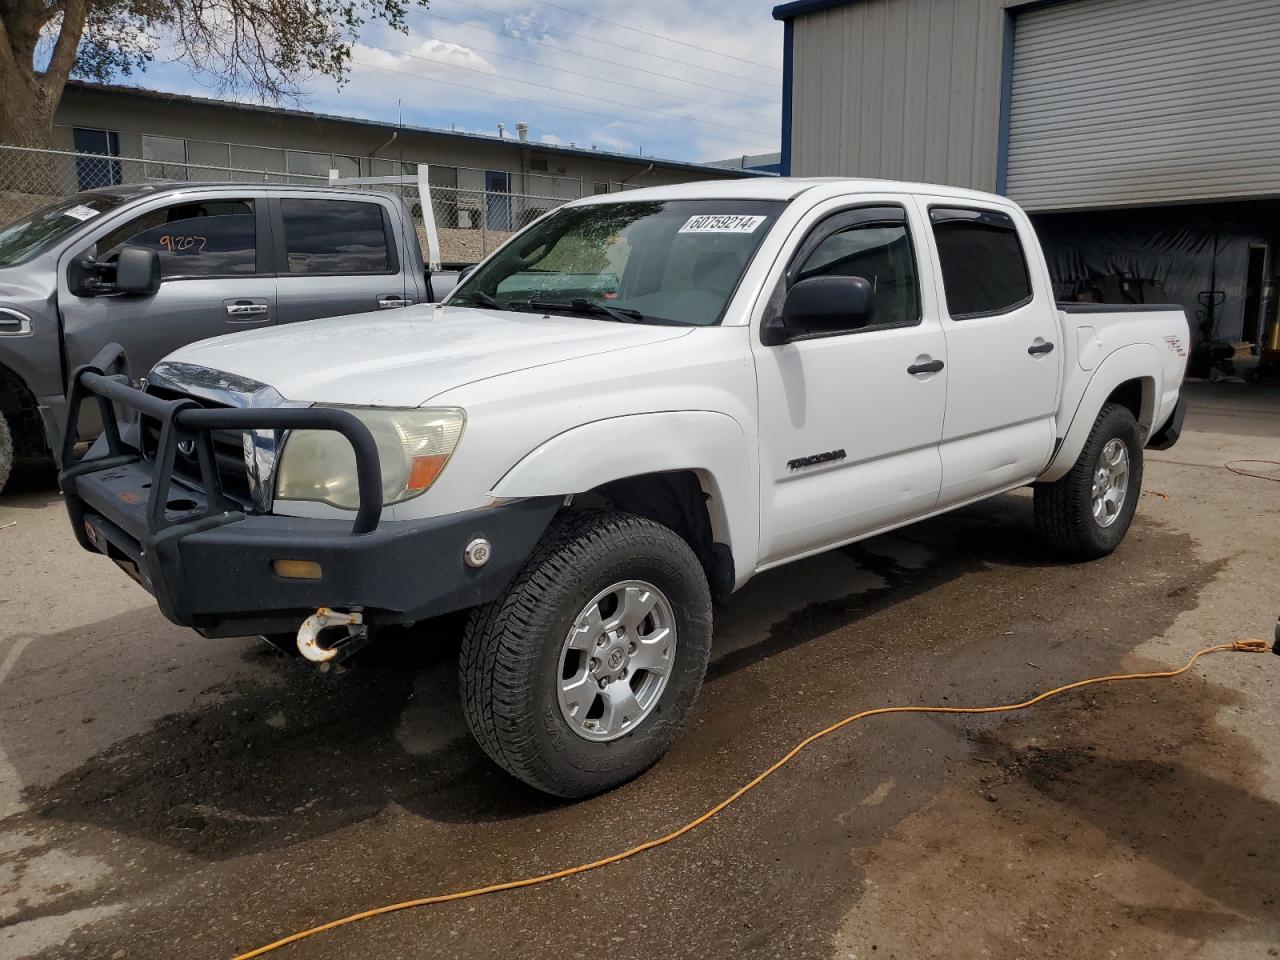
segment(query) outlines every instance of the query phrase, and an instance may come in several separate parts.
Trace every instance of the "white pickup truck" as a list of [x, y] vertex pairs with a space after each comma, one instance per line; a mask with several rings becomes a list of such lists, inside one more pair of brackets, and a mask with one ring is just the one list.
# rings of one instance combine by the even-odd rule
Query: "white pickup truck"
[[152, 592], [168, 618], [211, 636], [263, 634], [321, 663], [344, 659], [384, 628], [469, 609], [458, 671], [467, 720], [484, 751], [511, 774], [553, 795], [580, 797], [626, 781], [657, 761], [685, 724], [700, 687], [712, 645], [712, 597], [725, 597], [761, 571], [1030, 484], [1037, 523], [1049, 546], [1066, 559], [1100, 558], [1120, 544], [1139, 501], [1144, 447], [1166, 448], [1178, 438], [1189, 331], [1181, 307], [1059, 305], [1029, 219], [1007, 198], [944, 187], [865, 180], [779, 179], [699, 183], [587, 198], [557, 209], [515, 236], [465, 279], [446, 303], [253, 331], [203, 342], [175, 352], [134, 387], [111, 349], [74, 373], [72, 410], [96, 400], [108, 430], [81, 461], [67, 442], [61, 483], [80, 544], [109, 555]]

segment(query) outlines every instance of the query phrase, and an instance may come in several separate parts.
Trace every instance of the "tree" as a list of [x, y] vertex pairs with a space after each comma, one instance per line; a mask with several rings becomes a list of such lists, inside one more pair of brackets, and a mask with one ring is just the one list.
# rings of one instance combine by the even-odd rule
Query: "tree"
[[428, 0], [0, 0], [0, 143], [49, 146], [54, 114], [68, 77], [105, 81], [142, 71], [157, 58], [185, 63], [197, 76], [210, 79], [218, 92], [250, 94], [277, 102], [298, 97], [302, 81], [317, 74], [343, 82], [351, 63], [351, 45], [370, 20], [407, 33], [406, 15], [413, 6], [426, 6]]

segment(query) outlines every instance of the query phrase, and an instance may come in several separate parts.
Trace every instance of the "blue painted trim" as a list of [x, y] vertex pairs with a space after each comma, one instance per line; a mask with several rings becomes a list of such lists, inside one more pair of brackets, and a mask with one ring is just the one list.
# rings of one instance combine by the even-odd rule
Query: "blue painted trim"
[[785, 20], [784, 27], [783, 76], [780, 158], [780, 176], [791, 176], [792, 156], [793, 95], [794, 69], [794, 25], [792, 20]]
[[792, 0], [792, 2], [783, 3], [775, 7], [772, 12], [774, 19], [786, 21], [794, 17], [851, 4], [862, 0]]
[[1014, 48], [1016, 39], [1016, 20], [1014, 11], [1008, 8], [1004, 9], [1004, 27], [1003, 38], [997, 157], [996, 182], [995, 193], [1005, 195], [1007, 187], [1008, 161], [1011, 119], [1011, 104], [1013, 85]]
[[[774, 19], [786, 21], [795, 17], [834, 8], [865, 2], [865, 0], [792, 0], [774, 7], [772, 13]], [[1025, 2], [1006, 8], [1006, 12], [1021, 11], [1071, 2], [1074, 0], [1025, 0]]]

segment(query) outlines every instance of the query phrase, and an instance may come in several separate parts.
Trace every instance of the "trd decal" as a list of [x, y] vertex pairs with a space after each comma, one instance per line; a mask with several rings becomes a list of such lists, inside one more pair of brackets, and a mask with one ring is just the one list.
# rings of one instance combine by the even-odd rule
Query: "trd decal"
[[846, 451], [842, 449], [832, 451], [811, 455], [790, 460], [787, 464], [788, 468], [794, 470], [825, 463], [846, 459]]

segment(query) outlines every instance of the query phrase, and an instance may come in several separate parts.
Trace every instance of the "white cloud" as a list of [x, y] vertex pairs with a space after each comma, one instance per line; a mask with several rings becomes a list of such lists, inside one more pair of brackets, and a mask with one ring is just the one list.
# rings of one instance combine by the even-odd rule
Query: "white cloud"
[[505, 17], [503, 21], [504, 32], [516, 39], [547, 41], [551, 39], [546, 29], [544, 21], [534, 12], [526, 12], [518, 15]]
[[498, 72], [491, 62], [467, 46], [454, 42], [431, 38], [418, 46], [412, 52], [415, 56], [445, 64], [459, 66], [494, 74]]
[[[338, 89], [327, 78], [315, 77], [302, 109], [423, 126], [494, 133], [501, 122], [514, 137], [515, 121], [529, 121], [532, 140], [550, 145], [568, 144], [669, 159], [706, 160], [778, 150], [780, 120], [782, 28], [770, 15], [774, 0], [654, 0], [640, 6], [620, 0], [554, 0], [579, 12], [572, 13], [530, 0], [434, 0], [427, 12], [410, 12], [408, 36], [372, 24], [354, 47], [350, 82]], [[592, 20], [592, 16], [618, 21], [623, 27]], [[671, 39], [648, 37], [642, 29]]]

